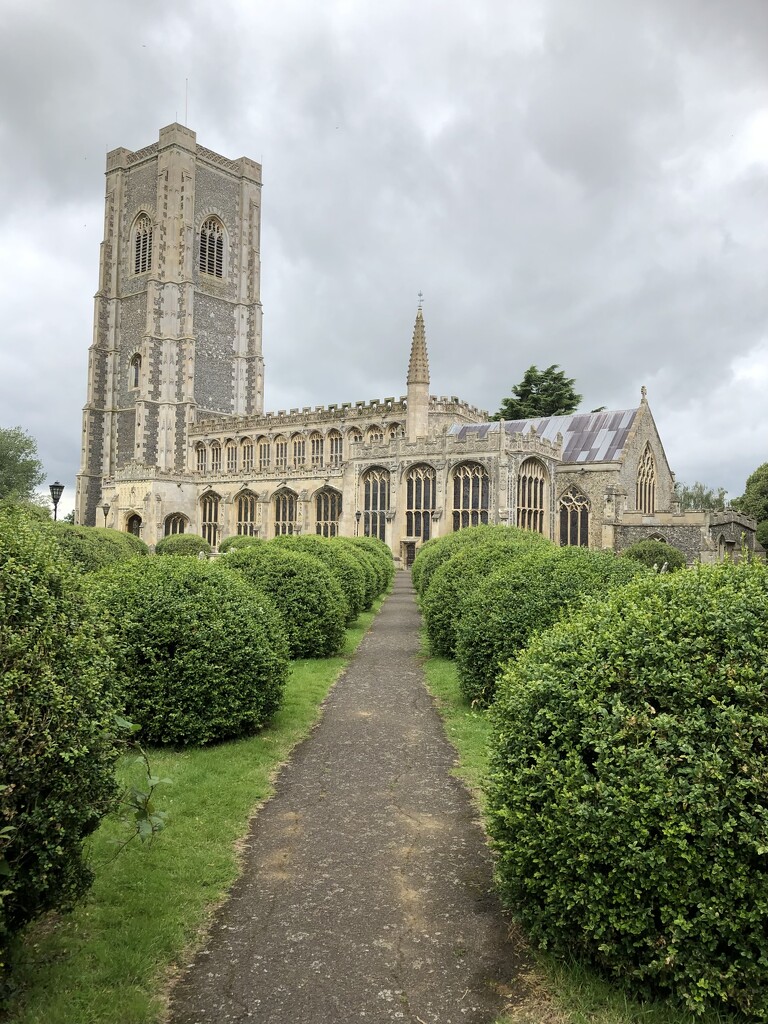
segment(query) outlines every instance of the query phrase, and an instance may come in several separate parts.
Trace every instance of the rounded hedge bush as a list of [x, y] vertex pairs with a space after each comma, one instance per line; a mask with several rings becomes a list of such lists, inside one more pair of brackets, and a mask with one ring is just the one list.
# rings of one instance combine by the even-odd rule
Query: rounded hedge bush
[[151, 558], [107, 569], [91, 577], [92, 592], [106, 615], [113, 636], [119, 686], [127, 718], [141, 725], [140, 740], [148, 744], [199, 745], [251, 733], [260, 728], [280, 705], [288, 667], [288, 648], [284, 630], [274, 604], [221, 562], [200, 561], [190, 558]]
[[275, 538], [275, 544], [312, 555], [324, 563], [339, 586], [344, 596], [347, 609], [346, 618], [349, 623], [354, 622], [364, 607], [366, 594], [366, 584], [364, 571], [360, 563], [351, 552], [336, 544], [330, 539], [314, 535], [295, 535]]
[[93, 572], [112, 564], [139, 556], [146, 556], [149, 552], [149, 548], [140, 538], [128, 533], [108, 528], [77, 526], [62, 522], [52, 523], [53, 535], [62, 552], [69, 562], [83, 572]]
[[114, 700], [106, 683], [112, 676], [112, 664], [104, 652], [102, 628], [83, 591], [83, 579], [62, 555], [52, 527], [33, 522], [20, 511], [7, 508], [0, 511], [0, 690], [0, 862], [5, 865], [0, 878], [0, 965], [7, 940], [29, 921], [51, 909], [67, 909], [87, 890], [92, 876], [82, 857], [82, 843], [114, 804], [117, 794], [114, 773], [116, 749], [111, 736], [114, 713]]
[[371, 608], [374, 602], [381, 592], [384, 575], [376, 556], [373, 552], [353, 543], [350, 538], [335, 538], [330, 542], [354, 557], [363, 572], [364, 584], [364, 596], [363, 611]]
[[666, 542], [654, 539], [637, 542], [624, 550], [622, 553], [624, 557], [634, 559], [649, 568], [655, 568], [660, 572], [665, 565], [667, 571], [673, 571], [687, 567], [687, 562], [684, 553]]
[[172, 555], [198, 557], [201, 553], [207, 557], [212, 551], [210, 543], [201, 536], [189, 533], [169, 535], [156, 543], [155, 554], [164, 556]]
[[368, 552], [374, 556], [380, 568], [381, 588], [380, 593], [384, 593], [388, 589], [394, 578], [395, 570], [393, 555], [388, 545], [378, 538], [362, 536], [349, 538], [352, 544]]
[[498, 878], [505, 901], [521, 917], [538, 943], [582, 957], [644, 992], [674, 993], [695, 1013], [709, 1006], [742, 1011], [749, 1020], [768, 1022], [768, 959], [765, 955], [768, 899], [768, 573], [763, 565], [726, 564], [666, 575], [644, 575], [600, 601], [594, 600], [549, 631], [539, 635], [503, 676], [494, 713], [494, 734], [489, 791], [489, 825], [498, 858]]
[[224, 539], [218, 546], [218, 550], [220, 555], [236, 548], [252, 546], [263, 543], [260, 538], [252, 535], [234, 535]]
[[462, 605], [462, 617], [457, 621], [455, 651], [461, 689], [466, 701], [488, 706], [494, 699], [498, 674], [505, 662], [525, 647], [534, 631], [547, 628], [559, 618], [566, 607], [577, 604], [589, 595], [604, 595], [610, 587], [624, 584], [636, 576], [648, 572], [640, 564], [607, 551], [593, 551], [583, 548], [531, 548], [481, 582]]
[[289, 550], [271, 541], [260, 545], [236, 549], [226, 555], [226, 564], [241, 573], [250, 585], [272, 598], [282, 618], [291, 654], [293, 658], [315, 658], [332, 656], [340, 651], [345, 638], [346, 604], [340, 588], [325, 565], [315, 557], [301, 552]]
[[[431, 651], [436, 656], [454, 658], [457, 626], [464, 612], [464, 607], [481, 584], [496, 570], [513, 563], [515, 559], [533, 549], [526, 537], [518, 539], [518, 531], [514, 531], [513, 537], [505, 540], [489, 539], [484, 542], [459, 547], [451, 557], [441, 563], [431, 575], [429, 585], [419, 601]], [[540, 550], [539, 545], [534, 545], [533, 550]]]

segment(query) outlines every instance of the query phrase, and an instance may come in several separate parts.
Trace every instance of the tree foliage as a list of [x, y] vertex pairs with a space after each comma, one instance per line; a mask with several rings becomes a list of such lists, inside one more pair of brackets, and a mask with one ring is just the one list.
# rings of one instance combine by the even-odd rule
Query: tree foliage
[[675, 485], [675, 495], [680, 504], [681, 511], [698, 510], [716, 511], [725, 509], [726, 499], [726, 489], [722, 487], [712, 488], [698, 481], [691, 485], [678, 481]]
[[734, 499], [731, 503], [734, 508], [746, 515], [753, 517], [760, 523], [768, 520], [768, 462], [761, 465], [748, 477], [744, 494]]
[[34, 439], [19, 427], [12, 428], [0, 428], [0, 499], [9, 498], [28, 500], [32, 498], [35, 488], [43, 482], [46, 476], [42, 464], [38, 458], [37, 445]]
[[493, 420], [515, 420], [569, 414], [575, 412], [583, 396], [575, 392], [575, 379], [567, 377], [556, 363], [541, 371], [534, 365], [529, 367], [520, 383], [513, 387], [511, 396], [503, 400], [499, 412], [490, 418]]

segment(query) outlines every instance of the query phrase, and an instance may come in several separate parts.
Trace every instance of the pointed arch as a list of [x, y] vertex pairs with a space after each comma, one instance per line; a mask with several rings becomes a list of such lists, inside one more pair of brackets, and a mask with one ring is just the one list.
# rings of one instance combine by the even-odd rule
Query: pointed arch
[[127, 532], [137, 537], [141, 537], [141, 531], [143, 523], [142, 517], [137, 513], [132, 513], [127, 516], [126, 523], [126, 532]]
[[198, 473], [207, 473], [208, 451], [206, 445], [202, 442], [198, 442], [195, 448], [196, 456], [196, 468]]
[[134, 274], [139, 274], [151, 270], [152, 264], [153, 229], [152, 219], [143, 211], [138, 216], [134, 222], [132, 231], [134, 260], [133, 267]]
[[254, 468], [254, 444], [252, 438], [246, 437], [241, 440], [241, 466], [243, 471], [249, 473], [253, 472]]
[[220, 495], [211, 490], [203, 495], [200, 500], [201, 518], [201, 534], [215, 549], [218, 543], [220, 528], [219, 522], [221, 501]]
[[139, 353], [135, 353], [130, 360], [129, 369], [129, 388], [132, 390], [138, 389], [140, 385], [140, 379], [142, 362], [142, 358]]
[[238, 465], [238, 446], [234, 439], [230, 438], [225, 441], [226, 465], [226, 469], [227, 473], [236, 473]]
[[431, 538], [431, 516], [436, 507], [436, 495], [435, 491], [436, 471], [430, 464], [417, 464], [408, 469], [405, 476], [406, 488], [406, 537], [417, 538], [424, 542]]
[[188, 519], [183, 513], [172, 513], [166, 516], [164, 522], [164, 537], [185, 533], [188, 525]]
[[275, 536], [297, 534], [297, 494], [288, 488], [283, 488], [274, 493], [273, 501]]
[[366, 470], [361, 477], [361, 484], [363, 495], [363, 521], [364, 535], [375, 537], [381, 540], [385, 540], [386, 516], [390, 506], [390, 471], [380, 466], [374, 466]]
[[328, 434], [328, 460], [330, 466], [340, 466], [343, 459], [343, 439], [341, 434], [337, 429], [332, 429]]
[[548, 501], [549, 477], [545, 466], [538, 458], [528, 458], [521, 464], [517, 480], [517, 523], [518, 527], [543, 534], [547, 534], [546, 523], [546, 512]]
[[373, 423], [367, 428], [366, 435], [366, 443], [371, 444], [377, 444], [382, 442], [384, 435], [382, 427]]
[[313, 468], [322, 468], [324, 464], [324, 439], [322, 435], [319, 431], [313, 431], [310, 435], [309, 439], [310, 447], [310, 463]]
[[487, 471], [480, 463], [464, 462], [455, 466], [452, 472], [453, 490], [453, 528], [454, 532], [464, 528], [488, 523], [490, 496], [490, 483]]
[[559, 507], [560, 535], [559, 542], [561, 546], [580, 546], [589, 547], [589, 530], [590, 502], [587, 496], [576, 486], [571, 486], [560, 496]]
[[237, 523], [237, 536], [254, 536], [258, 531], [257, 526], [258, 496], [248, 489], [243, 489], [236, 497]]
[[221, 473], [222, 457], [222, 451], [219, 441], [213, 441], [210, 446], [210, 453], [211, 473]]
[[306, 464], [306, 437], [302, 434], [297, 432], [292, 435], [291, 439], [292, 445], [292, 459], [294, 467], [299, 468], [303, 468]]
[[263, 435], [258, 438], [257, 444], [258, 456], [258, 465], [259, 471], [265, 471], [270, 468], [271, 456], [271, 444], [268, 436]]
[[211, 216], [205, 220], [200, 229], [198, 253], [198, 265], [200, 272], [218, 278], [224, 278], [224, 273], [226, 232], [222, 223], [217, 217]]
[[650, 442], [647, 442], [638, 465], [638, 469], [636, 485], [636, 509], [647, 515], [653, 515], [655, 511], [656, 470], [654, 457]]
[[326, 485], [315, 493], [315, 513], [316, 521], [315, 530], [316, 534], [325, 537], [334, 537], [338, 535], [338, 526], [342, 511], [342, 494], [337, 490]]
[[278, 435], [275, 439], [275, 469], [286, 469], [288, 457], [288, 439], [283, 435]]

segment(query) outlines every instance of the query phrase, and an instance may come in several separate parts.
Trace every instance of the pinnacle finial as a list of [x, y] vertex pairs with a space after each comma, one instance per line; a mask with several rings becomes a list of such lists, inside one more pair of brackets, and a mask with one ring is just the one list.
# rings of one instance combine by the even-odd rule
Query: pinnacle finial
[[647, 389], [645, 385], [641, 386], [641, 401], [646, 403], [647, 399]]
[[407, 378], [407, 384], [429, 384], [429, 370], [425, 331], [421, 302], [423, 298], [422, 293], [418, 293], [420, 301], [416, 316]]

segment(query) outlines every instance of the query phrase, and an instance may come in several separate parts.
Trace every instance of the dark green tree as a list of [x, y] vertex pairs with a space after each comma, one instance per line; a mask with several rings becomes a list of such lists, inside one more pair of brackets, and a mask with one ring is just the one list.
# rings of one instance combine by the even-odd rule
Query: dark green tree
[[19, 427], [12, 428], [0, 428], [0, 499], [29, 500], [33, 498], [35, 488], [44, 481], [46, 475], [38, 458], [37, 445], [34, 439]]
[[768, 462], [761, 465], [748, 477], [744, 494], [734, 499], [731, 504], [736, 510], [757, 520], [757, 539], [764, 547], [768, 542]]
[[681, 511], [696, 510], [721, 510], [725, 508], [726, 498], [726, 489], [721, 487], [711, 488], [700, 482], [696, 481], [693, 485], [688, 485], [683, 482], [675, 482], [675, 494], [680, 503]]
[[554, 364], [541, 371], [534, 365], [529, 367], [520, 383], [514, 386], [510, 397], [504, 399], [499, 410], [490, 420], [512, 420], [545, 417], [555, 415], [563, 415], [575, 412], [583, 396], [574, 391], [575, 380], [567, 377], [557, 364]]

